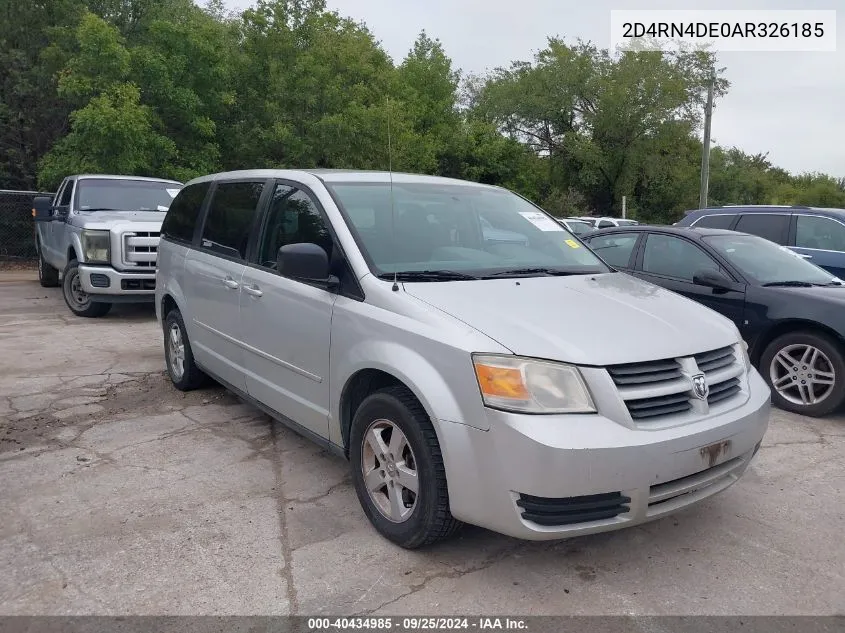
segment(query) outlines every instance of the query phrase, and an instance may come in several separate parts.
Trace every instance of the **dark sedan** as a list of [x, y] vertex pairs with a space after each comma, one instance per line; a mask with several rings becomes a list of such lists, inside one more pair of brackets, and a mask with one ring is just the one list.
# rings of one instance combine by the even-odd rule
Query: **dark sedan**
[[579, 237], [596, 253], [615, 268], [698, 301], [733, 320], [748, 345], [750, 358], [771, 387], [773, 403], [781, 408], [811, 416], [825, 415], [839, 408], [845, 400], [845, 286], [841, 280], [786, 248], [757, 236], [718, 229], [686, 227], [628, 226], [594, 231]]

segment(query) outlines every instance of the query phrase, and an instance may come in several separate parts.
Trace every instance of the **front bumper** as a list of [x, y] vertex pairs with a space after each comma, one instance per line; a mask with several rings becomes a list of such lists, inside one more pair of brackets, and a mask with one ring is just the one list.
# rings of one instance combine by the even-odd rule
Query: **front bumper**
[[128, 273], [118, 271], [108, 266], [98, 266], [82, 263], [79, 267], [79, 276], [82, 289], [91, 296], [92, 301], [127, 302], [153, 302], [156, 280], [155, 270], [141, 273]]
[[[487, 409], [490, 424], [488, 432], [456, 422], [439, 421], [437, 426], [446, 469], [452, 514], [458, 519], [508, 535], [531, 540], [555, 539], [619, 529], [652, 520], [696, 503], [730, 486], [743, 474], [760, 445], [768, 425], [771, 394], [759, 374], [752, 370], [748, 376], [749, 399], [735, 409], [691, 423], [657, 430], [628, 428], [600, 415], [547, 416], [518, 415]], [[555, 520], [556, 512], [579, 520], [567, 523]], [[527, 520], [523, 513], [540, 518]]]

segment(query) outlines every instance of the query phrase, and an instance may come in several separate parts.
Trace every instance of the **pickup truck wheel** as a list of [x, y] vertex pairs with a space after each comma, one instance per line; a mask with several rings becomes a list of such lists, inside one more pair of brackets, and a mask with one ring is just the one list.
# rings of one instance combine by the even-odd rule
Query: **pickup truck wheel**
[[182, 316], [178, 309], [173, 309], [167, 315], [163, 323], [165, 355], [168, 374], [175, 387], [182, 391], [188, 391], [201, 387], [207, 380], [207, 376], [196, 366]]
[[40, 247], [38, 249], [38, 274], [40, 285], [43, 287], [57, 287], [59, 284], [59, 274], [58, 270], [44, 261], [43, 254]]
[[111, 303], [105, 303], [93, 302], [88, 294], [82, 289], [77, 260], [70, 260], [64, 270], [62, 287], [65, 301], [68, 307], [75, 315], [85, 317], [94, 318], [103, 316], [108, 313], [111, 308]]
[[772, 390], [772, 402], [781, 409], [813, 417], [819, 417], [834, 412], [845, 402], [845, 359], [841, 345], [823, 334], [806, 331], [797, 331], [780, 336], [769, 344], [761, 356], [760, 371]]
[[413, 394], [403, 386], [393, 386], [376, 391], [363, 401], [354, 415], [350, 435], [350, 458], [353, 480], [357, 495], [367, 517], [380, 534], [403, 548], [413, 549], [430, 544], [452, 535], [462, 525], [450, 513], [445, 469], [437, 437], [428, 415]]

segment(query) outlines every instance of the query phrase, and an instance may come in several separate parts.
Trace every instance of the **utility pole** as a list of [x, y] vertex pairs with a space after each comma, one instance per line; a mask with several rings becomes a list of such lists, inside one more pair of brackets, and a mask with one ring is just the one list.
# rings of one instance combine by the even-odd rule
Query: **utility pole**
[[625, 219], [626, 217], [626, 196], [622, 195], [622, 218]]
[[705, 111], [703, 146], [702, 151], [701, 174], [700, 195], [699, 208], [705, 208], [707, 205], [709, 181], [709, 169], [710, 147], [713, 98], [715, 79], [715, 68], [713, 68], [708, 86], [708, 93]]

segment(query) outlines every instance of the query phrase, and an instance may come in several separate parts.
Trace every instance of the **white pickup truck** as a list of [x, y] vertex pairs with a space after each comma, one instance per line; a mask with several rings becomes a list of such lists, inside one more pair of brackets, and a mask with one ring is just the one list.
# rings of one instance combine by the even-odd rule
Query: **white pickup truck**
[[182, 183], [170, 180], [114, 175], [75, 175], [65, 178], [54, 197], [35, 197], [33, 204], [33, 216], [36, 223], [36, 243], [40, 284], [45, 287], [56, 287], [61, 283], [65, 301], [71, 311], [78, 316], [97, 317], [105, 315], [115, 302], [152, 302], [154, 298], [157, 250], [161, 225], [171, 201], [182, 187]]

